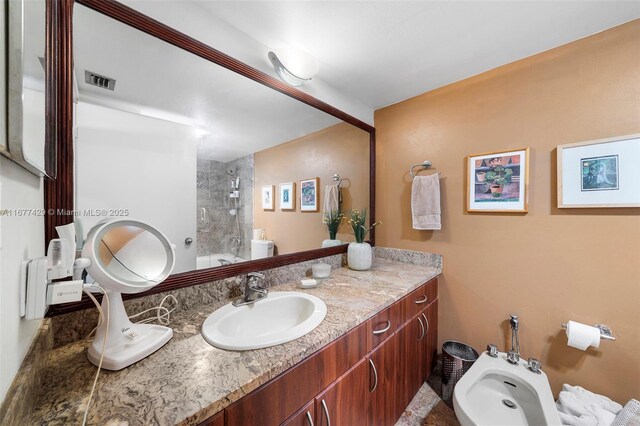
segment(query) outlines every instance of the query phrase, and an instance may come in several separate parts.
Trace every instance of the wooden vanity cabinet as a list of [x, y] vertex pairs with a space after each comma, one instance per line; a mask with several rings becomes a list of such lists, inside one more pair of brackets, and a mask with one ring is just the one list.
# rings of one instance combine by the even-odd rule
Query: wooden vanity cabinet
[[436, 299], [438, 295], [437, 288], [437, 278], [434, 278], [409, 294], [400, 300], [402, 316], [399, 321], [403, 323], [418, 316], [426, 307]]
[[225, 424], [225, 418], [224, 416], [225, 412], [221, 411], [209, 418], [200, 423], [198, 426], [224, 426]]
[[379, 426], [394, 425], [430, 374], [437, 351], [437, 321], [438, 313], [436, 277], [289, 370], [227, 407], [223, 413], [218, 413], [201, 424], [221, 426], [223, 417], [227, 426], [261, 425], [312, 426]]
[[416, 316], [403, 325], [397, 334], [398, 338], [398, 356], [400, 361], [398, 364], [398, 373], [396, 377], [396, 418], [399, 418], [421, 386], [424, 380], [424, 370], [422, 356], [422, 340], [423, 329], [417, 316]]
[[305, 405], [341, 375], [361, 360], [366, 354], [366, 334], [364, 325], [360, 325], [347, 333], [300, 363], [226, 408], [226, 425], [231, 426], [260, 425], [279, 425]]
[[303, 408], [293, 415], [282, 424], [282, 426], [313, 426], [316, 424], [315, 419], [315, 399], [306, 404]]
[[423, 359], [424, 363], [424, 382], [430, 377], [437, 360], [438, 340], [438, 299], [435, 299], [424, 311], [427, 320], [428, 328], [426, 339], [424, 341], [423, 350], [425, 354]]
[[342, 425], [357, 426], [368, 426], [369, 420], [369, 364], [365, 358], [326, 389], [315, 398], [316, 426]]
[[399, 307], [398, 303], [395, 303], [375, 315], [366, 322], [367, 342], [367, 353], [376, 347], [395, 333], [399, 326]]
[[396, 392], [397, 372], [399, 365], [398, 337], [397, 333], [393, 335], [367, 355], [367, 361], [369, 364], [369, 392], [368, 396], [370, 400], [369, 417], [369, 425], [374, 426], [379, 426], [394, 425], [398, 417], [395, 403], [396, 399]]

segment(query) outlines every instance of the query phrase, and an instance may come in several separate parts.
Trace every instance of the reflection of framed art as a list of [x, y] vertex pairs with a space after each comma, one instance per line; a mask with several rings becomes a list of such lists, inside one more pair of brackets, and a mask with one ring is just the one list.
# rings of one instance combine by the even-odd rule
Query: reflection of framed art
[[274, 202], [274, 185], [267, 185], [262, 187], [262, 208], [265, 210], [274, 210], [275, 207]]
[[281, 210], [295, 210], [295, 200], [296, 196], [295, 189], [295, 182], [291, 182], [287, 183], [282, 183], [279, 185], [280, 207]]
[[640, 134], [561, 145], [557, 149], [557, 176], [558, 208], [623, 207], [640, 207]]
[[319, 199], [319, 178], [314, 178], [300, 181], [301, 201], [301, 211], [306, 212], [315, 212], [319, 211], [318, 203]]
[[526, 213], [528, 209], [529, 148], [476, 155], [469, 155], [467, 169], [467, 212], [501, 212]]

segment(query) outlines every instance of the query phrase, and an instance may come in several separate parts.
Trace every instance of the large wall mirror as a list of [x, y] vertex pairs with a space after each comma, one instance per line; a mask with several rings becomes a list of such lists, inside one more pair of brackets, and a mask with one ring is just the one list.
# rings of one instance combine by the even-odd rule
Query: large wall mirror
[[[271, 267], [346, 251], [346, 245], [322, 249], [330, 234], [323, 220], [324, 212], [334, 206], [337, 198], [341, 210], [370, 208], [372, 202], [373, 128], [325, 104], [326, 108], [312, 106], [308, 95], [275, 81], [274, 87], [227, 68], [153, 34], [122, 22], [123, 14], [135, 14], [138, 23], [142, 15], [118, 3], [77, 0], [73, 9], [74, 139], [73, 199], [76, 218], [84, 234], [106, 215], [125, 216], [151, 223], [163, 232], [176, 247], [176, 272], [158, 290], [195, 284], [259, 268]], [[346, 220], [336, 238], [345, 243], [353, 241]], [[96, 7], [107, 3], [118, 7], [120, 16], [112, 16]]]

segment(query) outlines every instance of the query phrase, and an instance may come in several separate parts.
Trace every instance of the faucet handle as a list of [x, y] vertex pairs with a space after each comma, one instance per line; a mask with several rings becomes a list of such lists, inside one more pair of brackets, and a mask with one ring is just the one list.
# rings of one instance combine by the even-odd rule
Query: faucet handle
[[540, 361], [534, 358], [528, 358], [528, 369], [534, 373], [538, 374], [542, 373], [541, 372], [542, 365]]
[[487, 354], [492, 357], [495, 358], [499, 357], [498, 356], [498, 350], [497, 346], [493, 344], [489, 344], [488, 346], [487, 344]]
[[507, 352], [507, 361], [512, 364], [517, 365], [519, 362], [519, 354], [515, 351], [511, 350]]
[[261, 279], [264, 279], [265, 277], [265, 275], [261, 273], [255, 272], [249, 272], [247, 275], [247, 277], [251, 278], [253, 277]]

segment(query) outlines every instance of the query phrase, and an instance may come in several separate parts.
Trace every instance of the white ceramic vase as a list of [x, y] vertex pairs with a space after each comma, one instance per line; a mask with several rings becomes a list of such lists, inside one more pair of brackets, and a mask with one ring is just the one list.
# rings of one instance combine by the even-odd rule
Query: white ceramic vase
[[344, 244], [339, 240], [335, 239], [327, 239], [322, 241], [322, 248], [331, 247], [340, 245]]
[[350, 269], [362, 271], [370, 269], [372, 265], [372, 250], [371, 246], [367, 243], [363, 243], [351, 242], [348, 247], [348, 265]]

